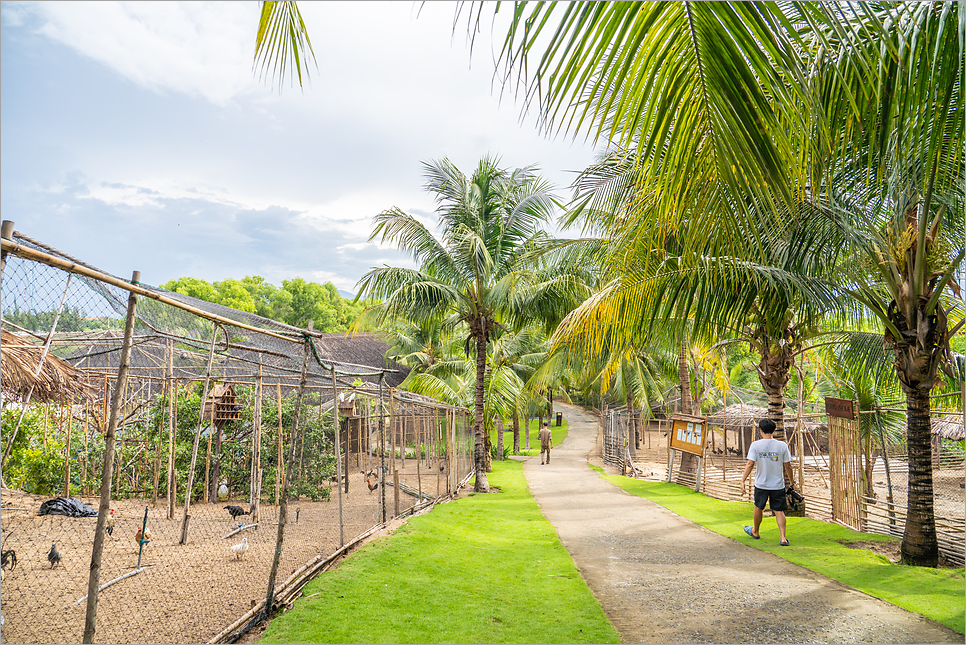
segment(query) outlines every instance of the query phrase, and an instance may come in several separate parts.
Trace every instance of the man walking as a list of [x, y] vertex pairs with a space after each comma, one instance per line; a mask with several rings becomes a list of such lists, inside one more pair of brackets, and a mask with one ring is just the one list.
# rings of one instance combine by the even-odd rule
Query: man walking
[[[553, 445], [552, 433], [548, 422], [544, 422], [543, 425], [538, 434], [538, 438], [540, 442], [541, 450], [540, 454], [541, 458], [541, 464], [550, 464], [550, 452]], [[546, 462], [544, 462], [544, 453], [546, 453]]]
[[747, 461], [741, 480], [740, 494], [745, 495], [745, 482], [754, 466], [756, 469], [754, 488], [754, 527], [744, 526], [744, 531], [754, 539], [760, 539], [759, 531], [766, 502], [774, 513], [780, 533], [780, 546], [788, 546], [789, 542], [786, 535], [786, 517], [784, 512], [787, 508], [785, 478], [792, 482], [791, 456], [787, 443], [772, 438], [776, 427], [772, 420], [766, 418], [759, 421], [759, 427], [763, 438], [753, 442], [748, 450]]

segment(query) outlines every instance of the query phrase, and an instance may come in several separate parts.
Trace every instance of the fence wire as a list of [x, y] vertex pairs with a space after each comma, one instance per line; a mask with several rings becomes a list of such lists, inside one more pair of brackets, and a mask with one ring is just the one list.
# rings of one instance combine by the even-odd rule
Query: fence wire
[[[666, 480], [670, 461], [669, 433], [672, 423], [667, 419], [653, 419], [641, 422], [638, 415], [621, 408], [608, 410], [602, 417], [605, 462], [634, 476]], [[872, 448], [867, 455], [860, 455], [864, 471], [871, 474], [870, 485], [854, 493], [862, 498], [862, 531], [903, 536], [907, 500], [908, 460], [904, 442], [895, 438], [883, 441], [886, 451]], [[758, 415], [720, 417], [709, 415], [709, 431], [700, 480], [700, 492], [719, 499], [751, 502], [751, 486], [743, 499], [739, 493], [741, 475], [745, 466], [748, 445], [762, 436], [754, 424], [768, 413], [763, 408]], [[966, 538], [966, 473], [963, 442], [943, 439], [937, 435], [933, 445], [934, 506], [941, 554], [950, 562], [962, 566], [966, 557], [964, 542]], [[796, 487], [806, 496], [805, 515], [825, 521], [833, 521], [831, 496], [828, 429], [821, 416], [812, 414], [799, 429], [792, 417], [786, 418], [786, 437], [792, 452]], [[698, 480], [698, 472], [681, 469], [680, 456], [673, 466], [673, 481], [693, 488]], [[934, 418], [961, 420], [961, 412], [932, 411]], [[896, 419], [900, 426], [905, 422], [901, 412]]]
[[[11, 643], [82, 642], [97, 518], [38, 514], [43, 501], [72, 496], [97, 510], [111, 401], [119, 397], [110, 504], [100, 570], [95, 641], [103, 642], [168, 643], [227, 640], [265, 612], [265, 599], [285, 600], [318, 565], [354, 539], [389, 520], [452, 494], [472, 473], [473, 428], [467, 411], [393, 388], [404, 377], [386, 365], [383, 345], [373, 337], [319, 334], [140, 284], [128, 379], [118, 392], [118, 373], [129, 292], [118, 279], [22, 235], [13, 234], [0, 292], [4, 328], [39, 349], [50, 341], [49, 362], [81, 390], [50, 399], [4, 392], [0, 443], [5, 449], [0, 520], [4, 561], [0, 603], [3, 639]], [[283, 543], [278, 542], [283, 500], [287, 506]], [[280, 552], [273, 590], [267, 589], [274, 558]], [[4, 348], [4, 373], [14, 368]], [[52, 546], [61, 558], [48, 559]]]

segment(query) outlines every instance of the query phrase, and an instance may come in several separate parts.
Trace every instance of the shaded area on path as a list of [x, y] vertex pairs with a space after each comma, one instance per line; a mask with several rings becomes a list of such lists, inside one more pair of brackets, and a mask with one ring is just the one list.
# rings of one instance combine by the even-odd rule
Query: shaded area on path
[[588, 457], [598, 444], [598, 418], [577, 407], [555, 402], [569, 422], [569, 434], [564, 444], [553, 449], [551, 465], [530, 457], [523, 467], [531, 491], [547, 519], [556, 527], [559, 537], [624, 642], [657, 643], [799, 643], [804, 642], [963, 643], [963, 636], [944, 626], [863, 593], [779, 558], [712, 532], [648, 500], [631, 495], [605, 482], [588, 465]]

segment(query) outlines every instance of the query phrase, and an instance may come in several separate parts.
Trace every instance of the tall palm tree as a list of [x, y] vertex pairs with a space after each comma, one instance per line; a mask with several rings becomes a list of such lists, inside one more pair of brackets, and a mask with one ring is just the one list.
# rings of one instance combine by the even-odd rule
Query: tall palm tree
[[535, 174], [533, 167], [509, 171], [498, 166], [498, 160], [488, 157], [481, 160], [470, 177], [465, 175], [448, 159], [425, 164], [426, 188], [437, 196], [441, 240], [416, 218], [395, 207], [376, 216], [371, 240], [390, 241], [413, 255], [420, 268], [373, 267], [359, 282], [360, 292], [384, 302], [366, 311], [377, 323], [396, 316], [410, 320], [445, 319], [466, 325], [465, 353], [475, 359], [475, 438], [474, 457], [477, 491], [487, 492], [484, 401], [485, 396], [487, 347], [496, 332], [504, 328], [504, 319], [511, 315], [517, 286], [529, 271], [520, 266], [528, 245], [550, 215], [555, 203], [548, 183]]
[[836, 128], [839, 135], [830, 160], [831, 172], [822, 188], [853, 246], [842, 265], [847, 292], [866, 307], [884, 328], [884, 342], [893, 354], [896, 372], [906, 400], [907, 418], [906, 438], [909, 457], [909, 491], [907, 519], [901, 550], [904, 563], [935, 567], [939, 556], [933, 511], [930, 393], [937, 384], [938, 372], [951, 366], [949, 339], [963, 327], [961, 293], [955, 278], [964, 258], [963, 187], [966, 174], [963, 157], [965, 110], [962, 88], [966, 12], [960, 3], [909, 3], [891, 7], [882, 35], [873, 46], [887, 53], [872, 70], [872, 82], [843, 76], [828, 81], [831, 88], [827, 111], [830, 120], [844, 111], [839, 104], [845, 91], [862, 107], [863, 129]]

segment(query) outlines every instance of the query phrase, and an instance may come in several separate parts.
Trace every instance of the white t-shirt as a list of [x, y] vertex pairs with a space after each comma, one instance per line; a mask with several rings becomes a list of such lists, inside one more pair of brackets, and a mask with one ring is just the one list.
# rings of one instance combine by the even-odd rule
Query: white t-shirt
[[768, 490], [781, 490], [785, 488], [783, 468], [783, 464], [792, 461], [787, 443], [774, 439], [761, 439], [753, 442], [749, 448], [747, 459], [756, 462], [755, 484], [757, 488]]

